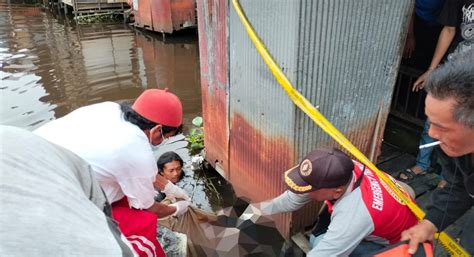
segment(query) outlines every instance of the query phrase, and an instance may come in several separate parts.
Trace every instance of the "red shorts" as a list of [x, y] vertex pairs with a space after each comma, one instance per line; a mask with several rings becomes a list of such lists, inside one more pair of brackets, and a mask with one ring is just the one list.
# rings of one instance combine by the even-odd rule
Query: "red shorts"
[[126, 196], [120, 200], [112, 204], [112, 217], [116, 220], [121, 231], [131, 244], [140, 257], [165, 257], [166, 255], [163, 250], [157, 239], [157, 215], [154, 213], [149, 211], [130, 208]]

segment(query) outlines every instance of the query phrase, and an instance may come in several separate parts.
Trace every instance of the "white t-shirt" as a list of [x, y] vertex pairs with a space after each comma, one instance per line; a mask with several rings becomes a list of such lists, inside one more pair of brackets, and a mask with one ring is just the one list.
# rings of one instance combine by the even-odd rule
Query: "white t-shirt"
[[151, 146], [144, 132], [138, 127], [124, 120], [119, 104], [111, 102], [105, 102], [80, 108], [63, 117], [48, 123], [33, 132], [38, 135], [75, 153], [87, 161], [95, 172], [96, 176], [108, 199], [112, 204], [127, 195], [130, 206], [139, 209], [149, 208], [154, 202], [155, 191], [153, 185], [158, 170]]
[[88, 163], [73, 153], [49, 142], [28, 131], [18, 128], [0, 125], [0, 239], [1, 243], [0, 256], [32, 256], [39, 257], [62, 256], [137, 256], [132, 253], [132, 247], [110, 218], [103, 213], [104, 206], [106, 199]]

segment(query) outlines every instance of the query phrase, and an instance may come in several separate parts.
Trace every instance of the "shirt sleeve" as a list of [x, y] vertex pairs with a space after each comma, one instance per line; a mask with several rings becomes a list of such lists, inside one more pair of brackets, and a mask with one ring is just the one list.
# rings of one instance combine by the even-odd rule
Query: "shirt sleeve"
[[323, 239], [306, 255], [309, 257], [343, 256], [348, 256], [359, 244], [363, 239], [371, 234], [374, 230], [374, 225], [366, 206], [362, 199], [360, 189], [356, 189], [352, 193], [335, 204], [331, 218], [331, 222], [326, 233], [324, 234]]
[[458, 27], [460, 23], [460, 19], [459, 15], [461, 10], [460, 8], [461, 8], [458, 0], [446, 0], [444, 3], [443, 7], [438, 18], [438, 23], [439, 23], [445, 26], [456, 27]]
[[311, 201], [309, 194], [297, 194], [287, 190], [277, 197], [269, 201], [261, 203], [261, 208], [263, 213], [270, 215], [285, 212], [291, 212], [299, 209]]
[[443, 166], [442, 174], [443, 178], [447, 181], [447, 185], [443, 188], [437, 188], [433, 193], [431, 197], [431, 204], [427, 208], [427, 215], [425, 218], [433, 223], [439, 230], [443, 230], [455, 221], [471, 208], [473, 203], [473, 199], [469, 195], [465, 188], [463, 181], [462, 172], [454, 165], [449, 166]]
[[133, 178], [128, 178], [120, 180], [119, 183], [122, 190], [128, 199], [129, 205], [134, 208], [139, 209], [146, 209], [152, 206], [155, 200], [154, 199], [155, 191], [153, 185], [154, 178], [150, 177], [151, 178], [145, 178], [135, 177]]

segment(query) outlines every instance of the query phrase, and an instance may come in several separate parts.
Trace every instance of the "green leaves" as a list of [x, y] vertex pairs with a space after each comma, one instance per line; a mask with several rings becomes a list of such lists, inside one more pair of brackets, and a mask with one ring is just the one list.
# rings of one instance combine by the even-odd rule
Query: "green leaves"
[[199, 116], [195, 117], [192, 121], [192, 124], [198, 127], [202, 127], [203, 125], [203, 118]]
[[74, 18], [77, 23], [80, 24], [105, 23], [114, 22], [119, 22], [117, 21], [123, 20], [123, 14], [122, 14], [118, 12], [109, 12], [107, 13], [101, 13], [85, 15], [80, 15]]
[[191, 129], [189, 135], [185, 138], [188, 142], [188, 148], [191, 152], [191, 154], [196, 154], [200, 152], [204, 147], [204, 133], [202, 125], [203, 125], [203, 121], [202, 117], [198, 116], [192, 120], [192, 123], [195, 127]]

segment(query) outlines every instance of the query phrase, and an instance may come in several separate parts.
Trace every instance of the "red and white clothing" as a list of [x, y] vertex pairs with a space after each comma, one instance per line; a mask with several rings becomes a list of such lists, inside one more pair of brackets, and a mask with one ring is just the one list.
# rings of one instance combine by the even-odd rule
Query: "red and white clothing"
[[[365, 169], [363, 178], [359, 187], [354, 188], [354, 184], [362, 173], [363, 165], [354, 161], [354, 168], [352, 181], [341, 198], [340, 198], [332, 205], [331, 222], [326, 233], [323, 238], [306, 256], [347, 256], [357, 247], [362, 240], [372, 241], [376, 243], [385, 244], [394, 243], [399, 241], [401, 232], [418, 223], [418, 221], [415, 215], [410, 211], [408, 207], [392, 197], [373, 171], [367, 168]], [[311, 201], [309, 194], [295, 194], [290, 191], [286, 191], [281, 195], [262, 207], [263, 212], [274, 214], [275, 213], [293, 211], [299, 209], [307, 203]]]
[[157, 240], [157, 235], [156, 231], [157, 227], [157, 215], [152, 212], [139, 210], [130, 208], [126, 197], [123, 198], [123, 199], [112, 204], [112, 217], [119, 222], [119, 226], [122, 232], [138, 254], [144, 257], [153, 257], [155, 256], [162, 257], [166, 256], [162, 248]]
[[[96, 178], [103, 189], [109, 201], [113, 204], [126, 197], [129, 214], [151, 216], [150, 212], [142, 210], [151, 207], [154, 203], [155, 190], [153, 184], [158, 170], [151, 146], [144, 132], [138, 127], [124, 120], [119, 104], [111, 102], [105, 102], [80, 108], [63, 117], [48, 123], [33, 132], [38, 135], [77, 154], [89, 163], [94, 171]], [[140, 233], [148, 233], [148, 229], [153, 233], [156, 241], [156, 214], [154, 225], [145, 220], [126, 217], [126, 215], [117, 215], [117, 221], [125, 236], [129, 237], [134, 235], [127, 234], [124, 228], [135, 227], [142, 227], [142, 230], [128, 230]], [[161, 249], [160, 245], [156, 242], [155, 247]], [[145, 229], [144, 222], [148, 226], [154, 226]]]

